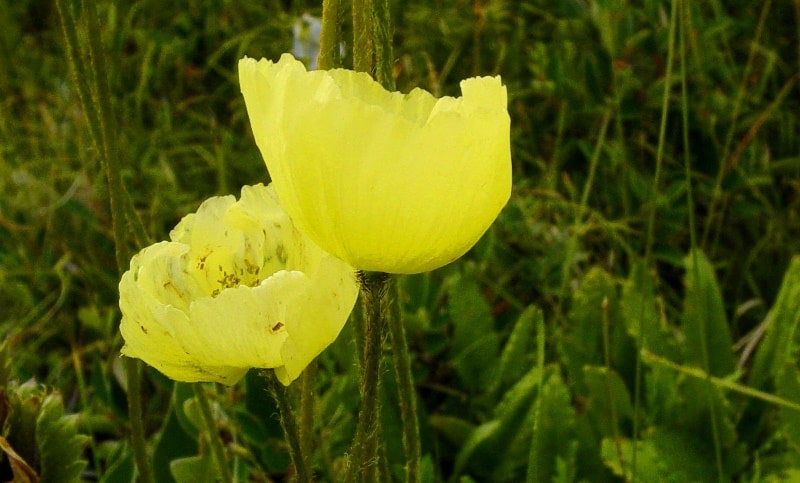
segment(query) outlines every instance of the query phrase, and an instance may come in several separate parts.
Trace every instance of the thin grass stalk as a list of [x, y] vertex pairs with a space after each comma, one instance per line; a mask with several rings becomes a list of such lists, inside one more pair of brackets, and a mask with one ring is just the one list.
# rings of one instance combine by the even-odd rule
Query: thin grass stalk
[[285, 438], [289, 446], [289, 451], [296, 475], [296, 481], [303, 483], [308, 483], [312, 481], [312, 475], [308, 460], [303, 452], [298, 425], [291, 405], [288, 388], [279, 381], [272, 370], [261, 371], [268, 383], [267, 388], [274, 399], [278, 408], [281, 426], [284, 432]]
[[[644, 257], [646, 267], [650, 267], [653, 263], [652, 249], [654, 242], [654, 235], [657, 206], [657, 198], [660, 186], [663, 164], [663, 154], [664, 150], [672, 74], [675, 51], [675, 36], [678, 14], [677, 10], [678, 2], [672, 2], [668, 34], [666, 69], [664, 81], [664, 90], [662, 94], [662, 103], [655, 171], [653, 179], [652, 197], [647, 223]], [[641, 403], [642, 361], [641, 356], [637, 354], [635, 371], [634, 396], [633, 441], [637, 439], [640, 431], [638, 414], [640, 410]], [[632, 445], [631, 472], [634, 482], [636, 479], [636, 474], [638, 455], [638, 445]], [[641, 292], [642, 299], [639, 316], [640, 326], [643, 326], [643, 320], [645, 316], [645, 301], [646, 291]], [[637, 347], [643, 348], [645, 343], [645, 335], [643, 330], [639, 330], [637, 337]]]
[[[736, 95], [731, 115], [731, 125], [726, 134], [725, 142], [723, 146], [723, 153], [715, 181], [702, 238], [701, 246], [706, 247], [710, 234], [722, 192], [722, 182], [727, 171], [728, 159], [731, 153], [731, 149], [738, 124], [739, 115], [747, 89], [747, 85], [759, 45], [759, 40], [762, 35], [767, 15], [771, 7], [771, 0], [766, 0], [763, 5], [750, 48], [742, 77]], [[683, 17], [688, 23], [688, 12], [684, 11]]]
[[580, 225], [583, 221], [587, 208], [589, 195], [594, 185], [594, 180], [600, 157], [605, 141], [609, 123], [610, 123], [613, 113], [613, 109], [609, 106], [604, 113], [601, 123], [597, 141], [590, 162], [590, 166], [589, 175], [584, 186], [579, 206], [578, 207], [573, 222], [572, 232], [569, 239], [565, 257], [562, 267], [562, 281], [559, 293], [560, 294], [558, 308], [557, 312], [560, 317], [563, 313], [563, 304], [566, 297], [566, 293], [569, 283], [569, 274], [571, 267], [571, 262], [577, 247], [578, 236], [580, 229]]
[[788, 400], [772, 394], [755, 389], [746, 385], [737, 383], [728, 379], [714, 376], [698, 368], [682, 366], [646, 350], [642, 350], [642, 357], [651, 363], [666, 367], [680, 373], [691, 377], [708, 381], [717, 386], [779, 407], [787, 408], [800, 413], [800, 403]]
[[217, 468], [219, 478], [224, 483], [231, 483], [233, 480], [227, 461], [221, 439], [218, 433], [214, 416], [209, 401], [202, 383], [194, 383], [192, 385], [195, 397], [198, 403], [206, 435], [213, 459]]
[[388, 323], [391, 338], [393, 363], [398, 392], [398, 399], [401, 417], [402, 435], [406, 461], [406, 483], [418, 483], [420, 476], [420, 470], [421, 450], [418, 420], [417, 416], [416, 395], [405, 329], [400, 306], [400, 287], [396, 280], [390, 289], [394, 294], [388, 299], [389, 311]]

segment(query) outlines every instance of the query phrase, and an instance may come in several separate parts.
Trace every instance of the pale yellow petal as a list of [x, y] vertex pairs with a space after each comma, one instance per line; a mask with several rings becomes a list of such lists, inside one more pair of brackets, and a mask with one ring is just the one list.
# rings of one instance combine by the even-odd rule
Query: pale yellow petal
[[298, 229], [331, 254], [362, 270], [398, 273], [413, 273], [435, 269], [463, 255], [486, 231], [509, 198], [511, 187], [511, 162], [506, 90], [498, 77], [473, 78], [461, 82], [462, 97], [435, 99], [425, 91], [415, 90], [406, 95], [386, 91], [365, 74], [344, 70], [306, 72], [302, 64], [286, 55], [277, 63], [244, 59], [240, 64], [240, 82], [256, 140], [265, 160], [279, 198]]

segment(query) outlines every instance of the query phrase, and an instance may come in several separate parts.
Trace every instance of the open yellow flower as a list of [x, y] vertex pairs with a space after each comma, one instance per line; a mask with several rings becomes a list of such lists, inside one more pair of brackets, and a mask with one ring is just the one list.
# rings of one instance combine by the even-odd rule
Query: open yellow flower
[[325, 250], [361, 270], [395, 273], [414, 273], [432, 270], [458, 258], [477, 242], [509, 199], [511, 188], [510, 140], [506, 90], [498, 77], [471, 78], [461, 82], [462, 98], [437, 98], [418, 88], [406, 95], [385, 90], [366, 74], [341, 69], [307, 72], [303, 64], [286, 54], [276, 63], [245, 58], [239, 64], [240, 83], [256, 141], [264, 158], [277, 193], [296, 226]]
[[272, 187], [244, 186], [240, 202], [232, 196], [215, 197], [205, 201], [196, 212], [183, 218], [170, 234], [171, 241], [154, 244], [135, 255], [119, 286], [122, 317], [120, 329], [125, 340], [122, 354], [141, 359], [173, 379], [186, 382], [209, 381], [234, 384], [252, 367], [273, 368], [281, 382], [288, 385], [316, 356], [336, 338], [352, 310], [358, 291], [354, 270], [343, 262], [327, 254], [296, 230], [279, 203]]

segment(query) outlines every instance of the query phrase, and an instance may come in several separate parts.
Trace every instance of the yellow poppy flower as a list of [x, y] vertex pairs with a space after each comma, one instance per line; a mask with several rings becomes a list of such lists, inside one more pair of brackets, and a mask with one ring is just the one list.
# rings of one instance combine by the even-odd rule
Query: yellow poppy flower
[[287, 385], [299, 375], [306, 365], [336, 338], [353, 308], [359, 290], [354, 270], [343, 262], [327, 254], [296, 230], [271, 187], [244, 186], [239, 202], [233, 196], [215, 197], [205, 201], [196, 212], [183, 218], [170, 235], [171, 241], [158, 243], [144, 249], [132, 258], [130, 269], [123, 275], [119, 286], [122, 317], [120, 329], [125, 341], [122, 354], [141, 359], [173, 379], [186, 382], [209, 381], [234, 384], [252, 367], [274, 368], [279, 381]]
[[461, 81], [461, 98], [445, 97], [438, 99], [418, 88], [407, 94], [386, 91], [366, 74], [340, 69], [307, 72], [303, 64], [286, 53], [277, 63], [244, 58], [239, 63], [240, 84], [255, 137], [279, 197], [296, 226], [322, 248], [360, 270], [394, 273], [416, 273], [435, 269], [460, 257], [477, 242], [509, 199], [511, 188], [510, 140], [506, 90], [499, 77], [478, 77]]

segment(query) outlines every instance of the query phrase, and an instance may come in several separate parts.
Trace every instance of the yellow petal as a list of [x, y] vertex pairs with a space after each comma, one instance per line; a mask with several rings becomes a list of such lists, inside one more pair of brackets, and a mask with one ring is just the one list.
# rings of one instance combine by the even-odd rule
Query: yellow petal
[[278, 63], [244, 58], [240, 63], [240, 81], [256, 141], [266, 162], [278, 196], [297, 227], [322, 248], [359, 269], [395, 273], [415, 273], [434, 269], [460, 257], [483, 235], [509, 199], [511, 187], [510, 123], [506, 108], [506, 91], [499, 78], [471, 78], [461, 83], [463, 97], [435, 99], [427, 92], [417, 89], [406, 95], [386, 91], [365, 74], [344, 70], [306, 72], [302, 64], [285, 54]]
[[324, 252], [294, 228], [272, 188], [259, 185], [243, 188], [240, 202], [231, 197], [217, 197], [204, 202], [196, 213], [185, 217], [172, 232], [173, 242], [161, 242], [145, 249], [132, 258], [130, 270], [124, 274], [120, 283], [121, 332], [126, 342], [122, 351], [124, 355], [140, 358], [173, 379], [184, 381], [210, 381], [232, 384], [238, 381], [250, 367], [274, 368], [282, 382], [287, 384], [297, 377], [304, 367], [336, 338], [354, 305], [358, 289], [353, 268]]

